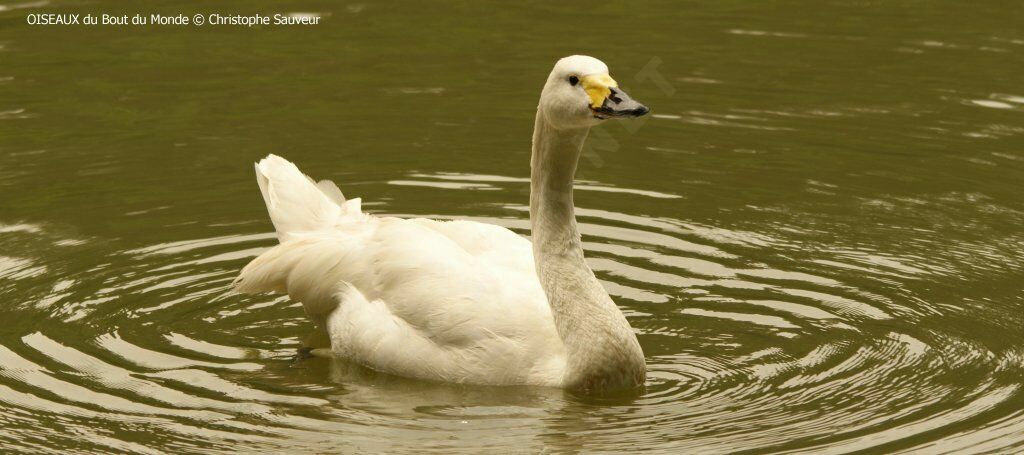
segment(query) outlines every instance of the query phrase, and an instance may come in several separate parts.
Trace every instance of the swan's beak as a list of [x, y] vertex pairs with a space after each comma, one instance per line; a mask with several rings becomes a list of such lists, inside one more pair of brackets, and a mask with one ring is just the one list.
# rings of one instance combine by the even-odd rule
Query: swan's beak
[[581, 83], [590, 100], [590, 107], [595, 117], [604, 119], [614, 117], [638, 117], [650, 112], [647, 107], [634, 100], [618, 87], [617, 83], [608, 74], [594, 74], [585, 76], [581, 79]]

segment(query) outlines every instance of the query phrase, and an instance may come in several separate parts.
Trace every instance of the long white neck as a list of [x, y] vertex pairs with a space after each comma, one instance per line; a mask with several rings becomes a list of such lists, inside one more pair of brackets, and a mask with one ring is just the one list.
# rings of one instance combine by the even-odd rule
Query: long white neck
[[567, 386], [586, 389], [597, 389], [627, 387], [642, 384], [646, 374], [643, 352], [627, 320], [605, 291], [585, 261], [574, 213], [573, 196], [573, 177], [589, 128], [556, 129], [544, 117], [542, 111], [538, 111], [535, 126], [531, 162], [531, 186], [530, 209], [533, 251], [538, 275], [552, 310], [557, 330], [566, 348], [567, 366], [565, 381]]

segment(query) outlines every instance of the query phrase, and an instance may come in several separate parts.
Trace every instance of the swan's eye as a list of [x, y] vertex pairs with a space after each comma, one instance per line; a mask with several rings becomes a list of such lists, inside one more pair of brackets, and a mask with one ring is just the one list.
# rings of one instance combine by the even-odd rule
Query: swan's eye
[[570, 76], [568, 79], [569, 83], [573, 86], [575, 86], [578, 84], [579, 80], [580, 79], [576, 76]]

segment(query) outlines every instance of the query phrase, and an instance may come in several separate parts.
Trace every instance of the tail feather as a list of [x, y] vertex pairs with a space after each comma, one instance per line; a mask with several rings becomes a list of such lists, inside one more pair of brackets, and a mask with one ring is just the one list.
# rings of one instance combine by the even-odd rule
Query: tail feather
[[324, 180], [317, 183], [303, 173], [292, 163], [278, 156], [270, 154], [255, 165], [257, 180], [270, 216], [280, 241], [284, 242], [303, 232], [315, 232], [333, 228], [343, 216], [360, 212], [358, 200], [346, 201], [341, 191], [332, 182]]
[[296, 263], [295, 258], [290, 258], [286, 255], [287, 251], [282, 245], [278, 245], [263, 253], [246, 265], [233, 282], [232, 286], [235, 292], [253, 294], [266, 292], [287, 293], [286, 285], [288, 274]]
[[275, 155], [269, 155], [255, 165], [257, 180], [271, 218], [281, 244], [263, 253], [248, 264], [233, 283], [235, 291], [243, 293], [278, 292], [287, 292], [288, 278], [304, 257], [310, 257], [307, 252], [313, 243], [302, 241], [303, 234], [334, 231], [341, 223], [356, 221], [362, 218], [359, 199], [346, 200], [338, 187], [327, 179], [318, 183], [302, 173], [293, 163]]
[[327, 180], [320, 180], [316, 185], [321, 192], [333, 202], [340, 206], [346, 201], [341, 191], [334, 182]]

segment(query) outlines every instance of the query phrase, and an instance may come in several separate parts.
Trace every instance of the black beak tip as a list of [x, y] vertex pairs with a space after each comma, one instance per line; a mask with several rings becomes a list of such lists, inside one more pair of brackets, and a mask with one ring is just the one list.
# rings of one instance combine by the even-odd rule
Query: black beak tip
[[634, 109], [634, 114], [637, 118], [638, 117], [645, 115], [650, 112], [650, 109], [644, 105], [639, 105], [638, 107]]

